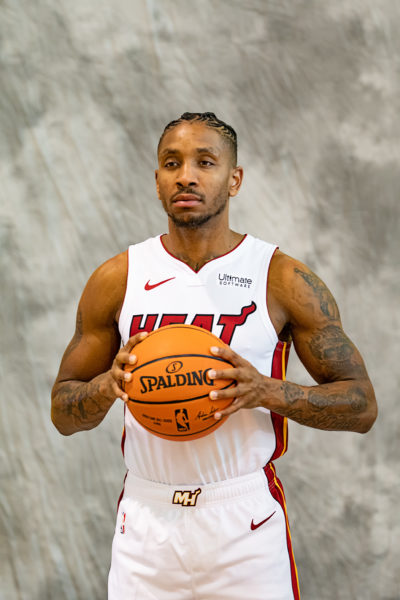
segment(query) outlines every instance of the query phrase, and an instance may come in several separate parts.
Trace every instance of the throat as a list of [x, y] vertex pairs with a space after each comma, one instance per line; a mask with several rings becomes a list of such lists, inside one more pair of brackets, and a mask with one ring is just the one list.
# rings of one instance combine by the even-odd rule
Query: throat
[[213, 260], [221, 257], [235, 249], [241, 242], [245, 236], [231, 231], [230, 239], [221, 244], [222, 240], [218, 240], [218, 243], [209, 244], [199, 243], [194, 243], [184, 244], [180, 243], [174, 244], [169, 235], [162, 236], [162, 243], [167, 251], [175, 257], [189, 266], [193, 271], [197, 272], [207, 263]]
[[189, 256], [185, 254], [179, 254], [179, 252], [176, 256], [178, 259], [184, 262], [193, 270], [197, 272], [208, 262], [216, 258], [218, 258], [219, 254], [212, 254], [199, 258], [194, 258]]

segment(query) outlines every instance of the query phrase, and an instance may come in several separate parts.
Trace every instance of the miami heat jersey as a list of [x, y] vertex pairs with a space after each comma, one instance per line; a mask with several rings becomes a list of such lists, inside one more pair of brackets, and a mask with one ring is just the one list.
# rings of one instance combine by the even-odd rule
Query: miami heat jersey
[[[133, 335], [143, 330], [149, 331], [174, 323], [193, 324], [210, 330], [256, 367], [263, 374], [275, 377], [284, 377], [286, 347], [278, 338], [267, 311], [267, 287], [269, 264], [277, 247], [248, 235], [232, 251], [208, 262], [197, 272], [168, 252], [159, 236], [129, 247], [127, 288], [119, 320], [119, 327], [123, 344]], [[243, 409], [230, 416], [217, 430], [202, 438], [190, 441], [170, 441], [154, 436], [138, 424], [129, 410], [125, 410], [125, 425], [123, 437], [123, 449], [126, 466], [130, 473], [140, 478], [168, 484], [207, 484], [243, 476], [262, 468], [267, 462], [285, 453], [287, 442], [287, 426], [286, 419], [260, 407], [253, 409]]]

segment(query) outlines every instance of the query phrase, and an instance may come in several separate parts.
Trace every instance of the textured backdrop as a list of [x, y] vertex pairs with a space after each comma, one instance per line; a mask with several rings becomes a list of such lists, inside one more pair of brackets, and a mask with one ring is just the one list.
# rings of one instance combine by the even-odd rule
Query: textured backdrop
[[[104, 600], [116, 506], [124, 472], [119, 446], [123, 409], [117, 403], [98, 429], [63, 439], [50, 422], [50, 391], [62, 353], [73, 332], [76, 306], [85, 282], [96, 266], [132, 243], [165, 230], [166, 221], [156, 198], [154, 182], [155, 147], [164, 124], [185, 111], [213, 111], [237, 129], [245, 181], [240, 195], [232, 202], [232, 227], [279, 244], [282, 250], [304, 261], [324, 279], [338, 300], [345, 328], [362, 352], [377, 392], [381, 415], [368, 435], [320, 432], [291, 423], [289, 453], [276, 465], [286, 488], [303, 600], [400, 600], [400, 472], [398, 388], [399, 327], [400, 51], [400, 3], [392, 0], [49, 0], [1, 0], [0, 5], [0, 169], [1, 420], [0, 562], [1, 600]], [[305, 383], [311, 381], [295, 357], [290, 360], [288, 379]]]

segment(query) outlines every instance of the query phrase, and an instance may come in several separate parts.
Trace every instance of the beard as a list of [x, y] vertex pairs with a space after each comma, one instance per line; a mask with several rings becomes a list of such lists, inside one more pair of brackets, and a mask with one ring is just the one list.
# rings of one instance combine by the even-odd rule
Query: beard
[[180, 228], [184, 228], [194, 230], [204, 225], [214, 218], [221, 214], [225, 209], [229, 200], [229, 196], [224, 197], [220, 196], [216, 199], [219, 201], [214, 209], [205, 214], [197, 215], [190, 215], [184, 213], [176, 214], [166, 211], [168, 216], [175, 225]]

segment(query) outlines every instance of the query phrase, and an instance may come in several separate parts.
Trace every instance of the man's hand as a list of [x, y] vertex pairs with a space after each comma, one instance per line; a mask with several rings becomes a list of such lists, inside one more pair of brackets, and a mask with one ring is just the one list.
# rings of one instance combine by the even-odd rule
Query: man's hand
[[113, 379], [110, 383], [111, 388], [110, 390], [114, 399], [120, 399], [126, 403], [129, 399], [128, 394], [123, 389], [123, 382], [129, 382], [132, 378], [131, 373], [124, 371], [124, 367], [126, 364], [133, 365], [137, 362], [137, 356], [131, 353], [134, 347], [148, 335], [148, 332], [140, 332], [130, 338], [125, 346], [121, 348], [115, 357], [109, 373]]
[[260, 406], [271, 408], [274, 404], [273, 399], [280, 393], [281, 381], [273, 379], [263, 375], [248, 361], [228, 347], [212, 347], [211, 350], [213, 354], [222, 358], [233, 365], [233, 368], [209, 371], [209, 377], [212, 379], [232, 379], [236, 381], [236, 386], [223, 390], [210, 392], [210, 399], [234, 399], [231, 405], [225, 409], [215, 413], [214, 418], [219, 419], [232, 414], [242, 408], [254, 408]]
[[347, 379], [329, 382], [314, 386], [304, 386], [264, 376], [246, 360], [229, 348], [212, 347], [210, 352], [233, 364], [233, 368], [209, 371], [210, 379], [233, 379], [237, 381], [236, 387], [210, 392], [210, 399], [234, 399], [230, 406], [214, 414], [214, 418], [219, 419], [230, 415], [242, 408], [263, 407], [307, 426], [327, 430], [344, 430], [365, 433], [370, 429], [376, 417], [376, 405], [372, 386], [365, 371], [361, 368]]

